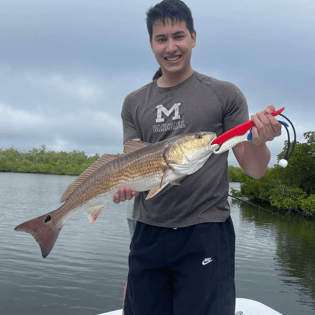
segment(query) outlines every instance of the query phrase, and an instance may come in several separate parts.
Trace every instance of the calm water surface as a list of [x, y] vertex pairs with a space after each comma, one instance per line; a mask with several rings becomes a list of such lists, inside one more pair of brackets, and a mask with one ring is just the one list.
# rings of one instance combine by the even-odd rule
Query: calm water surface
[[[127, 208], [131, 206], [131, 201], [118, 206], [111, 203], [92, 227], [84, 213], [77, 214], [68, 221], [61, 232], [54, 248], [46, 259], [42, 258], [38, 245], [30, 234], [12, 231], [16, 225], [57, 208], [62, 194], [75, 177], [27, 174], [0, 173], [0, 314], [30, 314], [34, 315], [47, 314], [78, 314], [95, 315], [103, 312], [121, 308], [121, 298], [128, 271], [127, 264], [130, 241], [126, 218]], [[231, 201], [233, 221], [237, 238], [236, 245], [236, 275], [237, 297], [250, 298], [266, 304], [285, 315], [308, 314], [315, 314], [315, 222], [283, 214], [275, 214], [244, 203], [240, 204]], [[240, 185], [232, 184], [235, 188]]]

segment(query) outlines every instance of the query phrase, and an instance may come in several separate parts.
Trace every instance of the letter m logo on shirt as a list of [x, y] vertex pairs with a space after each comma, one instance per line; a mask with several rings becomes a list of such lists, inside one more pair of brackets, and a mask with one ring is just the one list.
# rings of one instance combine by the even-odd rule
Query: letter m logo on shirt
[[157, 110], [157, 116], [156, 123], [159, 123], [164, 122], [164, 118], [162, 118], [162, 113], [164, 113], [168, 118], [174, 110], [174, 118], [173, 116], [172, 120], [178, 120], [180, 119], [179, 110], [180, 103], [175, 103], [170, 110], [168, 110], [162, 105], [160, 105], [156, 106]]

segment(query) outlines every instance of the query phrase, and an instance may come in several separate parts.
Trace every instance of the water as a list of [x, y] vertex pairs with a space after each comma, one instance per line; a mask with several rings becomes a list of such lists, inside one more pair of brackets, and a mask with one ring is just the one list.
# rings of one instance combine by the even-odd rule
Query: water
[[[64, 227], [50, 255], [45, 260], [41, 256], [39, 246], [29, 234], [13, 231], [15, 226], [27, 220], [46, 213], [58, 207], [60, 198], [67, 187], [76, 178], [63, 176], [4, 173], [0, 174], [0, 315], [30, 314], [34, 315], [45, 314], [78, 314], [95, 315], [103, 312], [121, 308], [121, 301], [128, 270], [127, 264], [130, 241], [126, 218], [127, 208], [132, 205], [129, 201], [118, 206], [111, 203], [92, 227], [86, 216], [80, 213], [71, 218]], [[250, 298], [261, 302], [286, 315], [307, 314], [315, 314], [315, 222], [292, 216], [274, 214], [246, 204], [231, 203], [233, 220], [237, 237], [236, 250], [236, 275], [237, 297]], [[239, 184], [231, 184], [237, 188]]]

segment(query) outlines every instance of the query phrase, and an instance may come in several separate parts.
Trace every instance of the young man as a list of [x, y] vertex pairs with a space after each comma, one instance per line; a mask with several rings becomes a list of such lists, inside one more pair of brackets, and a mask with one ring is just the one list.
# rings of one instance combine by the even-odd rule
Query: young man
[[[122, 186], [114, 197], [114, 202], [118, 203], [136, 196], [133, 215], [137, 222], [130, 248], [128, 282], [124, 307], [125, 315], [235, 315], [235, 287], [234, 278], [235, 256], [235, 236], [228, 201], [228, 152], [217, 155], [212, 155], [202, 168], [195, 173], [180, 180], [180, 186], [169, 186], [155, 197], [145, 201], [147, 192], [139, 193]], [[190, 9], [181, 0], [165, 0], [147, 11], [147, 23], [151, 48], [160, 67], [158, 78], [126, 97], [122, 111], [124, 134], [124, 143], [131, 141], [142, 141], [154, 143], [179, 134], [200, 131], [212, 131], [218, 135], [248, 120], [248, 111], [245, 98], [240, 90], [234, 85], [195, 72], [191, 66], [191, 55], [197, 41]], [[252, 142], [241, 142], [232, 149], [237, 160], [246, 173], [255, 178], [263, 177], [271, 155], [265, 141], [270, 141], [281, 133], [280, 123], [270, 115], [274, 110], [274, 106], [268, 106], [265, 110], [251, 117], [255, 124]]]

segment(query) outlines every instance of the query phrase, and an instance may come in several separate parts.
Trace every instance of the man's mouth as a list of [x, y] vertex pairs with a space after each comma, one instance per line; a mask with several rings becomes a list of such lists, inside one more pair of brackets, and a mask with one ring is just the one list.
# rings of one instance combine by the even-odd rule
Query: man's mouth
[[181, 58], [181, 55], [177, 55], [179, 56], [171, 57], [165, 57], [164, 59], [168, 61], [176, 61]]

